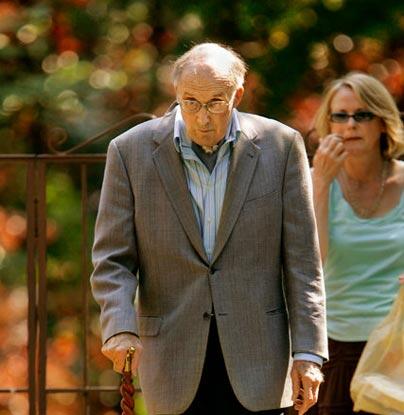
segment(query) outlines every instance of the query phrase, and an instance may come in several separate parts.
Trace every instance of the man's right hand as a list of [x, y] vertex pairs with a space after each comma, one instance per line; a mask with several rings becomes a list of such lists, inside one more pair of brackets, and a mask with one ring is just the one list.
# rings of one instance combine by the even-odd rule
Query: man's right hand
[[143, 348], [139, 338], [135, 335], [130, 333], [120, 333], [108, 339], [103, 346], [101, 350], [104, 355], [110, 360], [112, 360], [114, 372], [122, 373], [124, 368], [126, 355], [129, 348], [131, 347], [135, 347], [135, 353], [132, 359], [132, 374], [136, 374], [137, 369], [139, 365], [140, 358]]

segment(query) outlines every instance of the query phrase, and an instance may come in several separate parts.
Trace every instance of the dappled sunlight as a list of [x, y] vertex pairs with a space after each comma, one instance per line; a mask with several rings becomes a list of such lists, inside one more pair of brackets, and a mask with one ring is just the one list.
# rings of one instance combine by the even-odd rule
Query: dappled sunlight
[[[245, 58], [249, 67], [244, 96], [239, 109], [286, 122], [304, 135], [312, 129], [314, 115], [320, 104], [320, 93], [332, 80], [351, 70], [361, 70], [381, 80], [397, 101], [400, 111], [404, 110], [404, 15], [401, 2], [369, 2], [364, 15], [363, 4], [350, 0], [326, 0], [283, 2], [261, 2], [243, 0], [226, 4], [209, 0], [198, 5], [184, 1], [154, 2], [143, 0], [72, 0], [61, 2], [18, 2], [2, 0], [0, 7], [0, 154], [49, 154], [53, 151], [66, 151], [123, 120], [144, 112], [162, 115], [176, 98], [171, 78], [173, 60], [193, 44], [208, 40], [227, 43]], [[42, 207], [37, 197], [27, 213], [27, 193], [36, 191], [33, 178], [27, 182], [27, 163], [3, 160], [0, 169], [0, 388], [28, 388], [28, 282], [34, 282], [30, 287], [31, 298], [38, 303], [41, 278], [46, 277], [48, 294], [46, 298], [46, 385], [51, 388], [82, 388], [86, 383], [95, 387], [117, 387], [120, 377], [112, 371], [111, 364], [101, 353], [99, 309], [91, 298], [88, 279], [91, 271], [90, 252], [104, 165], [86, 165], [48, 162], [46, 166], [46, 203]], [[55, 415], [84, 414], [84, 393], [47, 393], [48, 413]], [[87, 395], [92, 414], [118, 415], [119, 394], [115, 391], [89, 391]], [[0, 415], [26, 415], [28, 411], [28, 392], [0, 393]], [[79, 151], [84, 154], [104, 154], [110, 139], [132, 125], [132, 121]], [[27, 223], [28, 218], [42, 208], [46, 214], [46, 222]], [[307, 147], [310, 153], [317, 145], [318, 137], [313, 131], [307, 138]], [[46, 250], [46, 264], [39, 265], [38, 245], [39, 241]], [[143, 399], [138, 396], [138, 415], [146, 415]], [[85, 205], [88, 233], [84, 235], [82, 207]], [[27, 267], [28, 255], [33, 255], [31, 266]], [[37, 237], [27, 242], [28, 233]], [[84, 169], [87, 182], [83, 185]], [[86, 190], [86, 201], [81, 195]]]

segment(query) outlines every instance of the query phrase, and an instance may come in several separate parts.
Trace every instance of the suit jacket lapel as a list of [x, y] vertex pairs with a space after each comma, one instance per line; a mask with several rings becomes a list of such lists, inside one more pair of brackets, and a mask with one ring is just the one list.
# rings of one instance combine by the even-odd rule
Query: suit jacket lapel
[[173, 141], [173, 131], [175, 112], [166, 115], [162, 120], [157, 130], [155, 130], [153, 138], [158, 145], [157, 149], [153, 152], [153, 160], [167, 194], [180, 221], [192, 245], [204, 261], [208, 264], [208, 261], [193, 209], [192, 202], [180, 156], [176, 150]]
[[[254, 130], [251, 130], [246, 133], [242, 132], [234, 146], [229, 169], [226, 191], [222, 209], [221, 217], [212, 259], [212, 263], [217, 259], [224, 247], [229, 237], [238, 217], [245, 200], [254, 172], [259, 155], [259, 148], [251, 141], [254, 137]], [[242, 122], [241, 124], [242, 131], [245, 131]], [[240, 113], [240, 122], [242, 115]]]

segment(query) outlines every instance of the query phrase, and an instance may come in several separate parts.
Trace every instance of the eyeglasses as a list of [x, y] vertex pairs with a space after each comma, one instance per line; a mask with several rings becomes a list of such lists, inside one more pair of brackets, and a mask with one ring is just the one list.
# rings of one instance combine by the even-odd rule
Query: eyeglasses
[[180, 100], [181, 109], [185, 112], [190, 113], [196, 113], [200, 111], [203, 106], [208, 112], [215, 114], [220, 114], [226, 112], [228, 109], [230, 102], [225, 101], [221, 100], [213, 101], [203, 104], [197, 100], [191, 99]]
[[335, 112], [330, 114], [329, 117], [330, 121], [336, 123], [347, 123], [351, 117], [358, 123], [367, 122], [372, 121], [375, 116], [376, 115], [371, 112], [367, 111], [358, 111], [352, 114], [349, 114], [345, 112]]

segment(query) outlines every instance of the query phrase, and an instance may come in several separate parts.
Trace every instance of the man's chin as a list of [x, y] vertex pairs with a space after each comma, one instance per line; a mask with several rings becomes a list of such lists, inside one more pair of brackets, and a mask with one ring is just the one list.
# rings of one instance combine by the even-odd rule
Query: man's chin
[[218, 139], [210, 133], [205, 133], [207, 134], [198, 134], [194, 140], [197, 144], [207, 146], [212, 146], [216, 144], [221, 140], [219, 139]]

